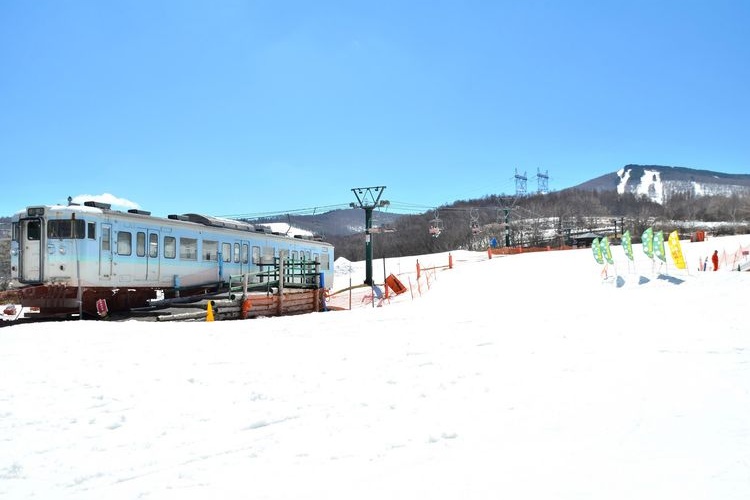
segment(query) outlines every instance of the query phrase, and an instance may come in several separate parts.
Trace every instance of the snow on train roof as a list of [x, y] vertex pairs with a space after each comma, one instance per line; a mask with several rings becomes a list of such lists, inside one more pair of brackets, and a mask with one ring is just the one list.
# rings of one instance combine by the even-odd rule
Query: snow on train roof
[[278, 222], [276, 223], [265, 223], [261, 224], [262, 227], [266, 227], [272, 232], [290, 236], [309, 237], [314, 237], [316, 233], [297, 227], [293, 226], [285, 222]]
[[75, 209], [77, 212], [100, 213], [103, 211], [100, 207], [80, 205], [76, 204], [53, 204], [51, 205], [31, 205], [17, 212], [17, 215], [22, 216], [27, 215], [29, 208], [43, 207], [49, 211], [62, 211]]
[[182, 217], [191, 222], [195, 222], [209, 226], [248, 231], [253, 231], [256, 229], [254, 225], [241, 221], [217, 217], [191, 213], [182, 215]]

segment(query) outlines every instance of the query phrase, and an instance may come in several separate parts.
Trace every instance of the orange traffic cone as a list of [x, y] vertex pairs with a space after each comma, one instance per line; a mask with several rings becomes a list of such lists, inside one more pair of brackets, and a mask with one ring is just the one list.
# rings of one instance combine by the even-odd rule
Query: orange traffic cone
[[212, 301], [208, 301], [207, 307], [206, 320], [208, 322], [212, 322], [214, 321], [214, 317], [212, 305]]

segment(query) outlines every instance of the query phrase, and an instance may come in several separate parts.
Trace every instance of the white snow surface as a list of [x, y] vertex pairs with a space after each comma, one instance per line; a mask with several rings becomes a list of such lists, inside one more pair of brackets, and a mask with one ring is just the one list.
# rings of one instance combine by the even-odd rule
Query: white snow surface
[[664, 198], [664, 190], [660, 172], [653, 170], [644, 170], [644, 171], [639, 184], [636, 190], [636, 194], [640, 196], [644, 195], [656, 203], [663, 204]]
[[269, 229], [273, 232], [277, 232], [283, 234], [291, 236], [299, 235], [304, 236], [312, 236], [313, 234], [311, 231], [292, 226], [285, 222], [276, 222], [272, 223], [263, 223], [258, 225], [265, 227]]
[[[395, 273], [411, 290], [381, 305], [279, 318], [183, 323], [80, 321], [16, 325], [0, 328], [0, 498], [17, 499], [452, 499], [750, 499], [750, 329], [746, 318], [750, 273], [731, 271], [737, 249], [749, 247], [750, 237], [722, 237], [699, 243], [681, 242], [690, 269], [676, 270], [671, 259], [658, 268], [634, 245], [635, 262], [629, 263], [620, 247], [611, 248], [616, 261], [605, 281], [590, 249], [488, 257], [484, 252], [452, 251], [453, 267], [435, 269], [418, 294], [414, 264], [444, 266], [448, 253], [385, 261], [386, 272]], [[699, 272], [696, 267], [717, 248], [722, 256], [720, 272]], [[354, 261], [345, 272], [361, 283], [364, 263]], [[378, 262], [375, 277], [383, 274], [383, 262]]]
[[624, 194], [629, 180], [632, 169], [621, 168], [617, 172], [617, 174], [620, 179], [620, 181], [617, 186], [617, 194]]

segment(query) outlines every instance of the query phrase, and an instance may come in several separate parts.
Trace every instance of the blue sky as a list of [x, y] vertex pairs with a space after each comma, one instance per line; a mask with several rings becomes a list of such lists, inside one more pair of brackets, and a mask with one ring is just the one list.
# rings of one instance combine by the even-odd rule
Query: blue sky
[[43, 1], [3, 0], [0, 4], [0, 168], [4, 185], [0, 213], [6, 216], [28, 205], [63, 202], [70, 196], [109, 194], [157, 215], [194, 212], [221, 216], [324, 210], [356, 201], [351, 188], [383, 185], [392, 211], [419, 212], [457, 200], [515, 193], [514, 173], [527, 173], [527, 191], [537, 190], [537, 172], [547, 173], [549, 190], [560, 190], [616, 170], [629, 163], [671, 165], [733, 173], [750, 173], [750, 2], [744, 1], [389, 1]]

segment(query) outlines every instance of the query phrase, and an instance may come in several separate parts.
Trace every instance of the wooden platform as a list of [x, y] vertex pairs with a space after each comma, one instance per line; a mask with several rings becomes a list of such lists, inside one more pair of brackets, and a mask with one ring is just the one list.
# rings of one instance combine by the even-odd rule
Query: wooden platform
[[208, 299], [182, 304], [174, 304], [160, 309], [158, 303], [153, 310], [143, 310], [136, 313], [140, 318], [158, 321], [207, 321], [209, 314], [209, 304], [214, 321], [245, 319], [302, 314], [324, 311], [325, 307], [324, 294], [321, 289], [286, 289], [281, 293], [257, 292], [235, 297], [228, 294], [218, 296]]

